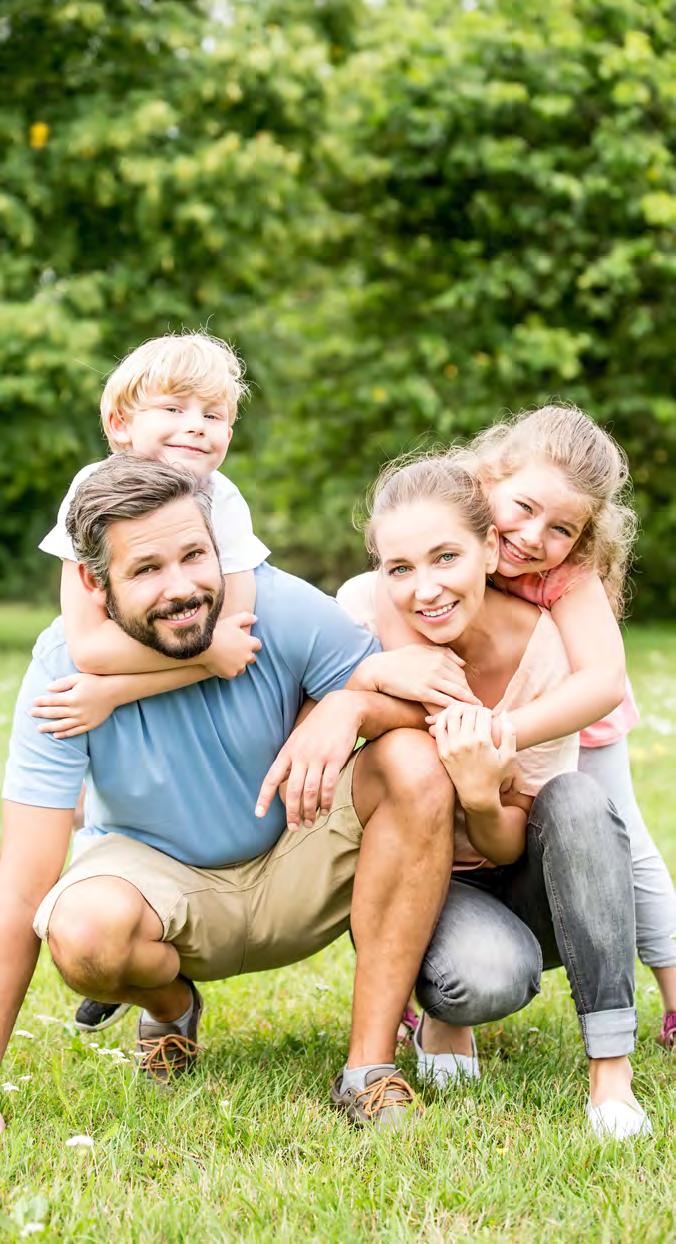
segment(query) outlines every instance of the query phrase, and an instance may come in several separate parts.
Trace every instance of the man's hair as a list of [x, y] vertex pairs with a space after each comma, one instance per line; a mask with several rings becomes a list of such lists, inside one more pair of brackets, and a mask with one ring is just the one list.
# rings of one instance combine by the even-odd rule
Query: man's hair
[[152, 396], [193, 394], [205, 402], [226, 406], [230, 424], [235, 421], [239, 399], [248, 392], [244, 377], [244, 367], [234, 351], [225, 341], [204, 332], [191, 332], [179, 334], [167, 334], [147, 341], [129, 352], [109, 376], [102, 394], [100, 408], [103, 431], [113, 451], [120, 450], [111, 421], [114, 413], [127, 420]]
[[141, 517], [181, 498], [193, 498], [201, 511], [212, 543], [216, 545], [211, 519], [211, 498], [199, 479], [186, 469], [126, 453], [109, 457], [77, 488], [66, 519], [66, 527], [78, 559], [101, 586], [107, 588], [109, 583], [110, 550], [107, 535], [109, 526], [117, 521]]

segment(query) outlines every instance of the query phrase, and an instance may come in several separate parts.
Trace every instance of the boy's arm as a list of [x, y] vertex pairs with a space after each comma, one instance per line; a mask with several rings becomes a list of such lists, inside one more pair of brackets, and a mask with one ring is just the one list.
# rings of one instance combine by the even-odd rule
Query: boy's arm
[[47, 691], [34, 700], [31, 715], [43, 721], [39, 729], [41, 733], [52, 733], [56, 739], [75, 737], [98, 727], [119, 706], [191, 685], [211, 677], [209, 671], [201, 666], [184, 665], [175, 669], [145, 674], [128, 674], [101, 676], [75, 672], [48, 685]]
[[571, 668], [571, 674], [558, 686], [527, 705], [510, 711], [519, 750], [574, 733], [597, 722], [618, 706], [624, 697], [626, 672], [624, 648], [621, 633], [600, 579], [595, 575], [586, 579], [559, 599], [553, 606], [551, 612], [561, 635]]
[[4, 807], [4, 832], [0, 865], [0, 1020], [0, 1059], [4, 1053], [35, 968], [40, 944], [31, 927], [38, 905], [58, 879], [65, 861], [74, 810], [37, 807], [6, 801]]
[[[251, 661], [261, 642], [249, 635], [246, 629], [256, 620], [249, 612], [224, 617], [217, 626], [211, 648], [206, 652], [186, 661], [178, 661], [157, 652], [127, 635], [108, 615], [105, 609], [83, 583], [76, 563], [64, 560], [61, 583], [61, 606], [67, 643], [72, 659], [82, 672], [102, 675], [152, 673], [188, 667], [199, 667], [207, 671], [203, 676], [233, 677]], [[240, 583], [238, 593], [246, 590]]]

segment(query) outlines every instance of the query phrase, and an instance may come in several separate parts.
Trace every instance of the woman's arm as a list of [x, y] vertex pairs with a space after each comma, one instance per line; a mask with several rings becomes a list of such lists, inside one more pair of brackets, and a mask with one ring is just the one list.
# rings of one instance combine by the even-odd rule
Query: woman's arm
[[508, 864], [518, 858], [524, 850], [527, 812], [531, 802], [528, 798], [510, 793], [503, 804], [500, 791], [513, 769], [516, 750], [513, 731], [506, 715], [501, 718], [501, 737], [499, 747], [493, 741], [493, 719], [489, 709], [460, 705], [442, 712], [436, 723], [435, 734], [440, 758], [453, 783], [464, 812], [468, 837], [477, 851], [494, 864]]
[[602, 584], [598, 576], [591, 576], [560, 598], [552, 607], [552, 616], [560, 632], [572, 672], [559, 686], [545, 693], [528, 705], [510, 710], [510, 717], [515, 730], [519, 750], [574, 733], [600, 720], [620, 704], [624, 696], [626, 671], [624, 649], [621, 633]]
[[[230, 577], [226, 575], [227, 610], [230, 616], [223, 616], [217, 625], [211, 647], [206, 652], [186, 661], [178, 661], [164, 655], [131, 638], [108, 615], [104, 607], [83, 583], [76, 563], [64, 560], [61, 581], [61, 606], [67, 643], [72, 659], [82, 672], [97, 675], [138, 674], [193, 668], [203, 669], [202, 677], [213, 676], [234, 677], [255, 659], [255, 652], [260, 649], [260, 641], [250, 636], [247, 629], [257, 619], [249, 612], [231, 613], [232, 605], [248, 597], [248, 576], [253, 579], [251, 572], [235, 576], [238, 599], [231, 602]], [[143, 698], [137, 694], [128, 699]]]

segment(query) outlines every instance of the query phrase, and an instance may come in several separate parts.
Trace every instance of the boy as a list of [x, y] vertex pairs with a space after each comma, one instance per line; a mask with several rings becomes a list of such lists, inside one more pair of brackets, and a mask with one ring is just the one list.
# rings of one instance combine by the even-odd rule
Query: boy
[[[241, 364], [229, 345], [202, 332], [154, 338], [130, 352], [108, 378], [101, 399], [101, 423], [112, 453], [128, 452], [187, 467], [207, 483], [212, 496], [212, 521], [225, 581], [227, 615], [218, 622], [209, 651], [180, 665], [194, 664], [196, 678], [212, 675], [233, 678], [253, 662], [260, 643], [247, 632], [255, 618], [251, 611], [255, 594], [253, 569], [265, 560], [269, 550], [254, 536], [248, 506], [234, 484], [218, 472], [229, 447], [239, 399], [246, 391]], [[40, 544], [41, 549], [62, 559], [61, 606], [69, 650], [82, 673], [52, 684], [36, 704], [33, 715], [46, 719], [42, 729], [65, 739], [99, 726], [116, 705], [171, 689], [178, 664], [127, 635], [84, 587], [65, 522], [77, 486], [101, 464], [95, 463], [84, 467], [75, 477], [59, 509], [57, 523]], [[129, 1008], [85, 999], [76, 1013], [76, 1025], [87, 1031], [97, 1031], [115, 1022]], [[76, 840], [76, 854], [90, 843]]]

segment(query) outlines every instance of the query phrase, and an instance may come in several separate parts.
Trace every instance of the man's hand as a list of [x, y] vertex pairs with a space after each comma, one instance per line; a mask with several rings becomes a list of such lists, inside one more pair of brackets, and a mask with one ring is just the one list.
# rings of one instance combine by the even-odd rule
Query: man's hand
[[266, 814], [280, 785], [288, 778], [285, 800], [289, 828], [298, 828], [302, 823], [311, 827], [319, 809], [323, 816], [330, 810], [339, 774], [351, 755], [360, 732], [363, 716], [361, 697], [357, 692], [344, 690], [329, 693], [292, 732], [268, 772], [261, 787], [256, 806], [256, 817], [262, 817]]
[[112, 690], [114, 686], [114, 677], [82, 673], [77, 672], [48, 684], [46, 693], [35, 700], [31, 713], [33, 717], [46, 719], [39, 729], [40, 733], [53, 733], [56, 739], [73, 737], [94, 729], [107, 719], [117, 705]]
[[222, 618], [216, 625], [211, 645], [200, 661], [205, 666], [211, 675], [227, 679], [234, 678], [243, 672], [248, 665], [256, 661], [256, 654], [262, 647], [261, 641], [249, 634], [248, 628], [256, 622], [256, 616], [248, 612], [241, 612]]
[[483, 811], [493, 809], [500, 804], [500, 787], [511, 777], [516, 755], [516, 743], [514, 731], [507, 715], [503, 714], [497, 723], [502, 727], [501, 740], [497, 747], [493, 740], [494, 721], [490, 709], [456, 705], [444, 711], [436, 721], [435, 735], [440, 758], [454, 785], [459, 798], [465, 810]]
[[413, 644], [391, 651], [374, 654], [364, 660], [349, 680], [348, 686], [384, 693], [404, 700], [420, 702], [428, 706], [445, 707], [456, 701], [477, 705], [481, 703], [469, 686], [463, 670], [464, 661], [448, 648], [440, 645]]

